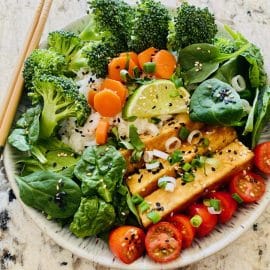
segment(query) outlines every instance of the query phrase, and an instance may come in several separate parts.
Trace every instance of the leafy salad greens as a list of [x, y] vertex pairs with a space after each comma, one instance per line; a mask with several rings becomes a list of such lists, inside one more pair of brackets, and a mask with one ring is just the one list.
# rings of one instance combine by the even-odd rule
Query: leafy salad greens
[[[270, 118], [270, 88], [267, 84], [267, 78], [264, 68], [263, 58], [259, 49], [240, 34], [234, 31], [228, 26], [223, 26], [229, 37], [219, 35], [217, 25], [214, 17], [207, 8], [201, 9], [184, 3], [173, 13], [159, 2], [152, 0], [141, 0], [133, 7], [121, 0], [89, 0], [90, 12], [89, 23], [79, 34], [63, 30], [51, 32], [48, 37], [48, 49], [35, 49], [25, 62], [23, 73], [25, 84], [25, 92], [31, 104], [16, 122], [8, 140], [14, 149], [19, 174], [16, 179], [20, 190], [20, 195], [24, 203], [41, 211], [49, 218], [65, 221], [69, 226], [71, 232], [78, 237], [85, 237], [107, 233], [113, 226], [128, 223], [130, 216], [136, 217], [137, 213], [128, 190], [123, 181], [126, 168], [125, 159], [117, 149], [121, 148], [132, 149], [134, 162], [140, 160], [145, 146], [140, 139], [135, 126], [131, 125], [129, 131], [130, 135], [129, 140], [120, 139], [117, 131], [112, 130], [108, 145], [87, 147], [83, 153], [76, 153], [59, 139], [59, 130], [63, 122], [71, 117], [75, 118], [77, 126], [83, 126], [91, 112], [84, 95], [80, 94], [75, 79], [83, 70], [104, 79], [108, 72], [107, 68], [109, 61], [120, 53], [130, 51], [139, 52], [151, 47], [158, 49], [170, 49], [177, 57], [177, 68], [171, 79], [177, 87], [182, 86], [189, 90], [191, 96], [190, 107], [190, 116], [192, 120], [214, 125], [237, 126], [240, 134], [248, 135], [250, 146], [254, 147], [257, 143], [261, 132]], [[129, 82], [130, 96], [139, 85], [149, 83], [147, 79], [137, 78]], [[161, 121], [157, 117], [148, 121], [157, 123]]]

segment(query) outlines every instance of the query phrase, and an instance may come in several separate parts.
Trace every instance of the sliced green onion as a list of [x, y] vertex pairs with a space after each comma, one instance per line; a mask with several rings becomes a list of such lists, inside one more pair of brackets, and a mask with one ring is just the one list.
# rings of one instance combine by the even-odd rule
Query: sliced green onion
[[208, 138], [203, 138], [202, 143], [203, 148], [204, 147], [208, 147], [210, 142]]
[[179, 150], [176, 150], [168, 157], [168, 162], [169, 160], [170, 164], [174, 164], [182, 161], [183, 159], [183, 152]]
[[147, 216], [153, 223], [154, 224], [158, 223], [161, 219], [161, 218], [160, 214], [156, 211], [153, 210], [147, 214]]
[[233, 88], [238, 92], [240, 92], [246, 89], [246, 83], [244, 77], [240, 75], [236, 75], [236, 76], [232, 78], [231, 83]]
[[183, 181], [187, 183], [188, 182], [193, 182], [195, 178], [194, 174], [187, 172], [186, 171], [183, 175]]
[[139, 78], [140, 76], [140, 71], [138, 67], [135, 67], [133, 70], [134, 76], [135, 78]]
[[192, 165], [189, 163], [185, 163], [182, 167], [183, 171], [187, 172], [191, 170], [192, 169]]
[[158, 187], [162, 189], [166, 189], [165, 188], [167, 184], [168, 183], [164, 181], [159, 183], [158, 182]]
[[221, 207], [220, 209], [220, 200], [216, 199], [210, 199], [209, 204], [210, 202], [210, 207], [213, 207], [215, 211], [220, 211]]
[[181, 127], [179, 131], [179, 134], [178, 135], [181, 140], [186, 140], [188, 137], [190, 133], [190, 131], [185, 127]]
[[196, 228], [200, 227], [200, 225], [201, 225], [203, 221], [201, 216], [199, 215], [194, 215], [190, 220], [191, 225]]
[[210, 199], [204, 199], [203, 202], [204, 205], [208, 207], [210, 207]]
[[195, 158], [191, 161], [191, 163], [192, 167], [197, 168], [197, 167], [200, 168], [204, 165], [205, 161], [206, 160], [201, 157], [203, 156], [199, 156]]
[[143, 153], [143, 151], [141, 151], [133, 150], [130, 161], [132, 163], [136, 163], [140, 161], [142, 157]]
[[134, 204], [136, 204], [136, 205], [141, 203], [142, 201], [143, 203], [144, 198], [143, 200], [143, 196], [142, 198], [139, 194], [134, 194], [136, 195], [133, 195], [131, 199]]
[[133, 124], [129, 126], [129, 134], [130, 142], [137, 151], [141, 151], [143, 150], [145, 146], [143, 142], [141, 140], [138, 134], [137, 129]]
[[126, 82], [130, 80], [131, 78], [128, 71], [126, 69], [122, 69], [120, 72], [120, 76], [122, 80], [122, 81]]
[[159, 168], [160, 166], [160, 162], [156, 160], [152, 160], [152, 162], [148, 163], [145, 164], [146, 169], [149, 170], [155, 170]]
[[143, 213], [149, 209], [150, 207], [150, 206], [144, 199], [139, 205], [138, 207], [140, 212]]
[[243, 203], [243, 199], [236, 193], [233, 193], [232, 196], [233, 199], [240, 204]]
[[143, 71], [148, 74], [151, 74], [155, 72], [156, 67], [156, 63], [152, 62], [148, 62], [144, 63], [143, 67]]

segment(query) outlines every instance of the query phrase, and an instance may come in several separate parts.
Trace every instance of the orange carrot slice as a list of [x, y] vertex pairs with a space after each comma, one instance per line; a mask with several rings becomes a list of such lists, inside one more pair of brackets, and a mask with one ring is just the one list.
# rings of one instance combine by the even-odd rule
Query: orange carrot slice
[[136, 64], [134, 65], [139, 66], [138, 57], [138, 55], [134, 52], [124, 52], [120, 54], [120, 57], [127, 57], [128, 59], [132, 59], [132, 61]]
[[121, 111], [122, 107], [121, 101], [119, 96], [114, 92], [112, 90], [106, 89], [104, 90], [99, 92], [95, 95], [94, 100], [94, 106], [95, 110], [101, 114], [103, 116], [108, 117], [112, 117], [116, 115]]
[[108, 77], [111, 79], [118, 80], [116, 81], [121, 81], [120, 71], [124, 69], [128, 70], [129, 75], [132, 77], [134, 77], [134, 69], [137, 67], [133, 60], [131, 59], [128, 60], [127, 57], [116, 57], [118, 58], [113, 58], [111, 62], [109, 63], [108, 68]]
[[128, 90], [126, 86], [119, 81], [114, 80], [112, 79], [106, 78], [101, 85], [100, 90], [109, 89], [115, 92], [120, 98], [122, 106], [124, 105], [126, 99], [128, 94]]
[[100, 145], [105, 144], [107, 142], [109, 126], [109, 122], [105, 119], [101, 119], [98, 124], [96, 130], [95, 135], [96, 143]]
[[90, 105], [93, 109], [94, 107], [94, 98], [97, 92], [98, 91], [96, 91], [92, 89], [91, 88], [88, 92], [87, 99], [88, 105]]
[[152, 47], [151, 47], [147, 49], [140, 53], [139, 52], [138, 59], [139, 65], [142, 70], [143, 68], [144, 63], [151, 62], [153, 58], [158, 51], [156, 48]]
[[166, 50], [160, 50], [153, 58], [153, 62], [156, 64], [155, 73], [154, 75], [159, 78], [164, 79], [170, 79], [176, 68], [176, 60], [173, 54]]

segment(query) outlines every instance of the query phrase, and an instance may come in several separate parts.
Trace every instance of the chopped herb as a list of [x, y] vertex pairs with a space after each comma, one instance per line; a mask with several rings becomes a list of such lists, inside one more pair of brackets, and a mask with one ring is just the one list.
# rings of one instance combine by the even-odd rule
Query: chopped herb
[[168, 162], [169, 160], [170, 164], [174, 164], [182, 161], [183, 159], [183, 152], [179, 150], [176, 150], [168, 157]]
[[142, 157], [143, 153], [143, 151], [137, 151], [136, 149], [134, 150], [133, 150], [130, 161], [132, 163], [136, 163], [140, 161]]
[[199, 215], [194, 215], [190, 220], [191, 225], [196, 228], [200, 227], [200, 225], [201, 225], [203, 221], [201, 216]]
[[194, 181], [195, 177], [193, 173], [187, 172], [186, 171], [183, 175], [183, 181], [186, 182], [190, 182]]
[[190, 132], [186, 127], [182, 126], [179, 131], [179, 134], [178, 135], [180, 139], [184, 141], [185, 140], [187, 139], [190, 133]]
[[149, 209], [150, 207], [150, 206], [144, 199], [139, 205], [138, 207], [140, 212], [143, 213]]
[[160, 119], [156, 117], [152, 117], [149, 121], [151, 123], [156, 124], [160, 123], [161, 119]]
[[204, 147], [208, 147], [210, 142], [209, 143], [209, 139], [207, 138], [203, 138], [202, 141], [201, 145]]
[[192, 165], [189, 163], [185, 163], [182, 167], [183, 171], [187, 172], [191, 170], [192, 169]]
[[211, 207], [213, 207], [215, 211], [220, 211], [221, 207], [220, 204], [220, 200], [215, 199], [211, 199], [209, 200], [210, 206]]
[[132, 202], [136, 205], [141, 203], [142, 201], [143, 203], [144, 198], [143, 200], [143, 196], [142, 198], [139, 194], [136, 194], [131, 197]]
[[161, 219], [161, 218], [160, 214], [156, 211], [153, 210], [147, 214], [147, 216], [154, 224], [158, 223]]
[[233, 192], [232, 197], [236, 202], [240, 204], [244, 202], [243, 201], [241, 197], [236, 193], [234, 193]]

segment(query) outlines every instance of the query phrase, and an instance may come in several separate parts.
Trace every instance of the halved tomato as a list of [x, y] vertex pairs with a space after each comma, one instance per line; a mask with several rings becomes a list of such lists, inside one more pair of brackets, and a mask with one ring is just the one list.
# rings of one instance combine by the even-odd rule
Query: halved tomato
[[257, 168], [263, 172], [267, 174], [270, 174], [270, 142], [265, 142], [260, 144], [259, 144], [255, 147], [254, 152], [255, 155], [254, 162]]
[[228, 192], [214, 192], [209, 195], [210, 198], [216, 199], [220, 201], [221, 213], [217, 215], [220, 223], [225, 223], [229, 221], [231, 219], [237, 208], [237, 203]]
[[196, 235], [199, 237], [203, 237], [207, 235], [213, 230], [217, 223], [218, 219], [217, 220], [217, 215], [210, 214], [206, 206], [202, 204], [194, 204], [190, 206], [189, 211], [190, 216], [192, 217], [196, 215], [198, 215], [201, 217], [202, 221], [200, 225], [196, 228]]
[[182, 235], [182, 249], [184, 249], [190, 247], [195, 236], [195, 228], [191, 225], [190, 220], [190, 218], [184, 215], [180, 214], [177, 214], [170, 217], [166, 220], [171, 223], [179, 230]]
[[230, 191], [233, 195], [235, 193], [246, 203], [250, 203], [258, 201], [261, 198], [265, 191], [265, 183], [263, 178], [259, 175], [252, 172], [248, 172], [244, 171], [240, 173], [236, 175], [235, 175], [230, 183]]
[[109, 236], [109, 246], [112, 253], [122, 261], [127, 264], [131, 263], [140, 257], [141, 257], [145, 249], [144, 241], [145, 239], [145, 235], [143, 230], [137, 227], [133, 226], [120, 226], [112, 231]]
[[145, 243], [147, 253], [149, 257], [155, 261], [160, 263], [167, 262], [171, 261], [177, 258], [180, 254], [182, 243], [182, 237], [180, 233], [176, 227], [172, 224], [168, 222], [159, 222], [159, 223], [152, 225], [149, 229], [146, 234]]

